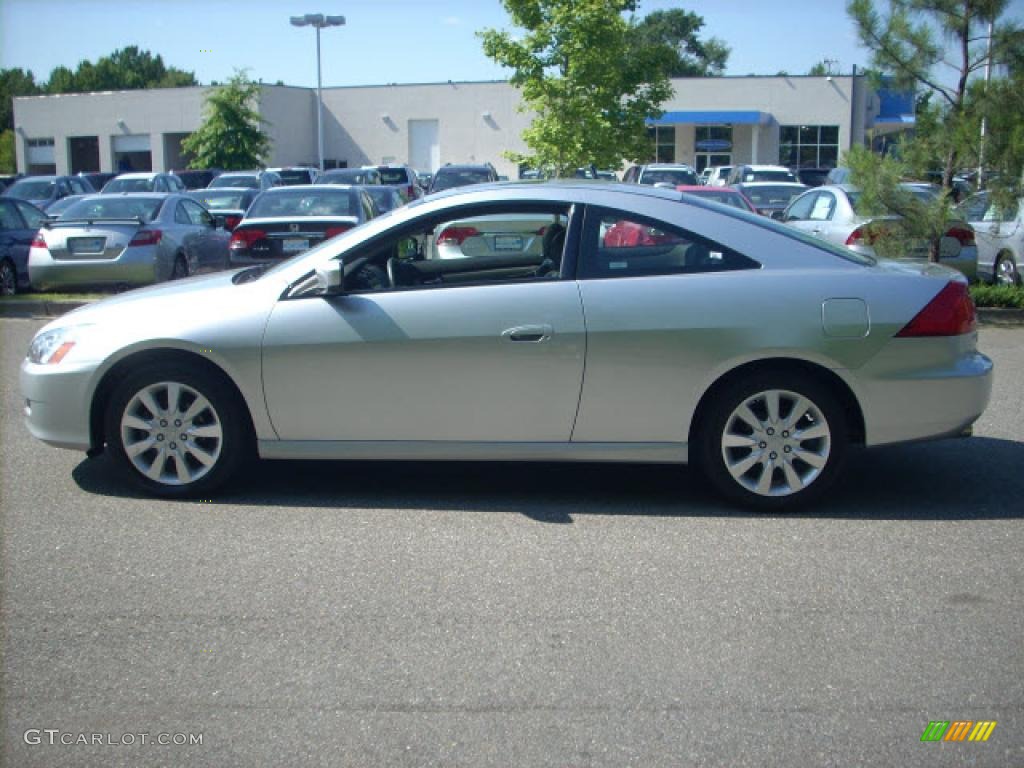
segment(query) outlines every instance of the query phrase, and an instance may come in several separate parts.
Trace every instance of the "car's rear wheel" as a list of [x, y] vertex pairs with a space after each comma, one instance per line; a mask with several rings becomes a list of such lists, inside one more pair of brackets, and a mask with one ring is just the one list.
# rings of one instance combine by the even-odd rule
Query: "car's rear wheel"
[[236, 394], [220, 377], [196, 367], [176, 363], [149, 366], [127, 377], [115, 390], [108, 404], [105, 427], [107, 442], [115, 459], [124, 471], [146, 490], [159, 496], [186, 497], [207, 494], [229, 480], [251, 453], [247, 418]]
[[805, 504], [821, 496], [836, 479], [846, 455], [848, 432], [845, 415], [829, 388], [816, 381], [783, 373], [764, 373], [735, 382], [717, 395], [703, 424], [700, 449], [700, 462], [712, 483], [726, 496], [748, 506], [773, 510]]
[[17, 294], [17, 275], [13, 265], [9, 260], [5, 259], [0, 262], [0, 295], [8, 296]]
[[180, 279], [187, 277], [189, 273], [188, 264], [186, 259], [183, 255], [179, 254], [175, 258], [171, 274], [169, 279], [173, 280]]
[[1017, 266], [1013, 258], [1006, 254], [998, 256], [994, 269], [994, 280], [997, 285], [1020, 285], [1021, 281]]

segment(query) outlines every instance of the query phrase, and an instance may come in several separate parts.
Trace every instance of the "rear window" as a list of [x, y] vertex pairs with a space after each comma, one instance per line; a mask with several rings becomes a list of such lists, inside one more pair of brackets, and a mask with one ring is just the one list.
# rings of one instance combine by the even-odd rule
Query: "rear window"
[[667, 183], [674, 186], [681, 185], [694, 186], [698, 185], [698, 179], [695, 172], [682, 169], [655, 169], [645, 171], [641, 179], [640, 183], [646, 185], [654, 185], [660, 183]]
[[254, 175], [220, 175], [210, 183], [209, 188], [236, 187], [241, 188], [258, 189], [260, 185], [259, 179]]
[[806, 191], [806, 189], [801, 187], [771, 186], [763, 187], [744, 187], [742, 191], [756, 206], [786, 206], [790, 200]]
[[245, 191], [228, 190], [220, 191], [209, 190], [202, 194], [192, 196], [210, 210], [220, 210], [245, 209], [244, 198], [247, 196]]
[[311, 177], [309, 171], [302, 169], [285, 169], [278, 172], [284, 185], [290, 186], [307, 184], [311, 183]]
[[792, 172], [780, 170], [747, 170], [742, 173], [742, 182], [759, 182], [764, 181], [769, 182], [773, 181], [778, 182], [796, 182], [797, 180]]
[[16, 183], [5, 193], [9, 196], [25, 200], [38, 199], [45, 199], [49, 197], [54, 193], [55, 181], [29, 180], [24, 180]]
[[722, 192], [705, 192], [695, 193], [702, 197], [718, 203], [749, 212], [750, 209], [738, 192], [730, 191], [724, 191]]
[[366, 191], [373, 200], [378, 209], [382, 212], [386, 212], [391, 210], [397, 206], [401, 205], [401, 201], [395, 199], [397, 194], [391, 187], [379, 186], [367, 186]]
[[325, 173], [320, 179], [320, 183], [343, 184], [365, 184], [370, 177], [366, 170], [359, 169], [352, 169], [348, 170], [336, 170]]
[[159, 199], [145, 198], [125, 198], [93, 197], [75, 203], [62, 214], [61, 219], [87, 219], [94, 220], [132, 218], [136, 218], [146, 222], [150, 221], [156, 216], [163, 201]]
[[492, 178], [490, 172], [485, 169], [462, 169], [456, 170], [440, 169], [435, 176], [431, 188], [434, 192], [451, 188], [489, 182]]
[[382, 184], [403, 185], [411, 183], [404, 168], [383, 168], [379, 170]]
[[346, 190], [333, 191], [329, 190], [307, 191], [296, 190], [262, 195], [254, 201], [247, 214], [248, 218], [267, 217], [312, 216], [357, 216], [358, 212], [355, 205], [354, 196]]
[[153, 180], [149, 179], [114, 179], [105, 186], [103, 192], [108, 193], [131, 192], [142, 192], [153, 191]]

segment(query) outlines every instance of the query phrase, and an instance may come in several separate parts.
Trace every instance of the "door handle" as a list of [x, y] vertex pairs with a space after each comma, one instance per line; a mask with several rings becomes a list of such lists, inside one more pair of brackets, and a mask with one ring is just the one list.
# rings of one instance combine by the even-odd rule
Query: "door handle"
[[514, 327], [503, 331], [501, 335], [503, 339], [513, 342], [525, 342], [540, 343], [549, 339], [553, 334], [553, 330], [552, 325], [529, 325]]

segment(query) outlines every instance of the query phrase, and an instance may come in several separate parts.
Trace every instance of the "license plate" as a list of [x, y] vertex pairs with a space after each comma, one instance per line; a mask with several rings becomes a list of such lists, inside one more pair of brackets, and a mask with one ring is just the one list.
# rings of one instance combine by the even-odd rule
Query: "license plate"
[[291, 238], [283, 240], [282, 250], [287, 253], [293, 253], [303, 251], [309, 249], [309, 243], [307, 239], [300, 239]]
[[523, 244], [522, 236], [497, 235], [494, 239], [494, 249], [497, 251], [515, 251], [522, 250]]
[[98, 254], [102, 253], [105, 245], [106, 237], [87, 237], [85, 238], [68, 238], [68, 245], [69, 251], [74, 254]]

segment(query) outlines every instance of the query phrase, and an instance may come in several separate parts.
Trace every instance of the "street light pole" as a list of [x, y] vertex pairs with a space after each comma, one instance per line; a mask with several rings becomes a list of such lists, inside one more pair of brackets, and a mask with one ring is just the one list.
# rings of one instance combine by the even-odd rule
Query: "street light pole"
[[342, 26], [346, 24], [344, 16], [326, 16], [322, 14], [305, 14], [304, 16], [290, 17], [290, 23], [295, 27], [312, 26], [316, 29], [317, 86], [317, 124], [318, 146], [318, 166], [321, 173], [324, 169], [324, 150], [322, 120], [322, 82], [320, 32], [323, 27]]

